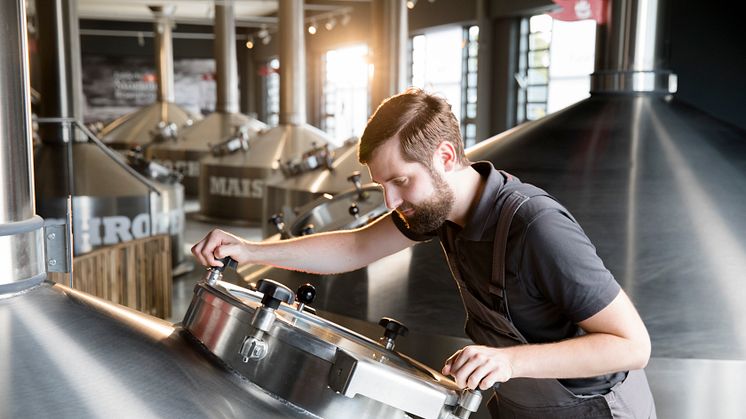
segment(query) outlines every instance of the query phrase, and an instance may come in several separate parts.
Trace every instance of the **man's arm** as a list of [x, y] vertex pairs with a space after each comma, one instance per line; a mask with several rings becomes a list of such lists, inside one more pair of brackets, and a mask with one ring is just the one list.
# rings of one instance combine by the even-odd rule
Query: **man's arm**
[[360, 229], [320, 233], [286, 240], [271, 242], [250, 242], [220, 230], [214, 230], [192, 248], [192, 252], [200, 263], [206, 266], [221, 266], [219, 259], [229, 256], [241, 264], [250, 263], [270, 265], [288, 269], [320, 274], [330, 274], [350, 271], [361, 268], [379, 259], [409, 247], [415, 243], [400, 232], [391, 219], [391, 213]]
[[621, 371], [640, 369], [646, 366], [650, 356], [651, 346], [647, 330], [630, 300], [624, 292], [620, 291], [616, 298], [606, 307], [578, 325], [589, 334], [559, 342], [544, 344], [521, 345], [507, 348], [494, 348], [482, 346], [469, 346], [457, 352], [447, 360], [442, 372], [446, 375], [452, 375], [460, 386], [485, 389], [490, 387], [496, 382], [503, 382], [513, 378], [523, 377], [540, 378], [578, 378], [596, 376]]

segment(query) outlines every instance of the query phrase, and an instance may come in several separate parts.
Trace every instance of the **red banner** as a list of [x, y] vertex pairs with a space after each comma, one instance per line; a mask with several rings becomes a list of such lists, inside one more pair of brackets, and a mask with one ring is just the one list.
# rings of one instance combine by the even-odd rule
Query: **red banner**
[[563, 21], [573, 21], [591, 19], [595, 20], [599, 24], [605, 23], [607, 14], [606, 11], [608, 0], [552, 0], [555, 4], [560, 5], [562, 9], [556, 12], [548, 13], [552, 18]]

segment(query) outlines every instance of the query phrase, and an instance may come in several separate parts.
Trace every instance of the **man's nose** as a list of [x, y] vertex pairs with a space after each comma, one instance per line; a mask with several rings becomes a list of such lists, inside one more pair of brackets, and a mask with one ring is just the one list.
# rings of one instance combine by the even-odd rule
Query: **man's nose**
[[391, 210], [398, 208], [402, 204], [402, 200], [398, 193], [397, 193], [390, 188], [384, 188], [384, 195], [386, 207]]

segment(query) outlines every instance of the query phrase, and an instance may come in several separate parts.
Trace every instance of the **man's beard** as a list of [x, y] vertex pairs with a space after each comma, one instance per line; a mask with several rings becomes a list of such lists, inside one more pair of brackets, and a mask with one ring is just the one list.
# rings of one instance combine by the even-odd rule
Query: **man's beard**
[[[406, 202], [401, 205], [398, 209], [400, 213], [407, 223], [412, 231], [419, 234], [424, 234], [429, 233], [439, 228], [446, 220], [452, 208], [454, 201], [453, 193], [448, 184], [438, 173], [433, 172], [431, 176], [434, 184], [434, 193], [429, 199], [422, 203], [417, 205]], [[408, 209], [413, 209], [415, 213], [409, 216], [404, 216], [401, 212]]]

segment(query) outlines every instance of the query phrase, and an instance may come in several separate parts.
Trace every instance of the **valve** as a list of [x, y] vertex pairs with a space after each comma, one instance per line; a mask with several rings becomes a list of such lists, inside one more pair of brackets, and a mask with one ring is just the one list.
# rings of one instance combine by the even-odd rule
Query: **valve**
[[218, 259], [224, 264], [221, 266], [217, 266], [208, 268], [208, 272], [205, 278], [205, 282], [213, 287], [217, 282], [218, 280], [222, 279], [223, 273], [226, 268], [236, 269], [238, 263], [233, 259], [229, 257], [226, 257], [222, 259]]
[[361, 180], [361, 173], [358, 171], [353, 171], [350, 176], [346, 177], [348, 181], [352, 182], [356, 190], [359, 200], [363, 200], [367, 198], [367, 194], [363, 190]]
[[313, 234], [315, 233], [315, 228], [314, 224], [308, 224], [302, 228], [301, 232], [301, 236], [303, 236]]
[[277, 230], [280, 234], [282, 239], [289, 237], [286, 230], [286, 225], [284, 221], [284, 214], [281, 212], [272, 215], [268, 221], [269, 223], [274, 225]]
[[458, 404], [453, 413], [454, 416], [459, 419], [468, 419], [470, 415], [478, 410], [482, 400], [481, 392], [477, 389], [473, 390], [467, 389], [463, 389], [458, 400]]
[[395, 339], [399, 336], [406, 336], [408, 333], [408, 328], [400, 322], [392, 318], [384, 317], [379, 322], [380, 326], [384, 327], [384, 335], [379, 340], [386, 349], [393, 350], [395, 346]]
[[268, 346], [263, 337], [265, 333], [269, 331], [276, 318], [275, 310], [279, 307], [280, 303], [284, 302], [289, 304], [293, 302], [295, 295], [287, 286], [268, 279], [260, 279], [256, 285], [256, 290], [264, 294], [261, 302], [262, 306], [257, 308], [251, 321], [252, 332], [242, 340], [241, 346], [238, 352], [242, 356], [242, 360], [245, 364], [250, 360], [260, 360], [264, 358], [268, 352]]
[[316, 290], [314, 286], [310, 283], [306, 283], [297, 288], [296, 295], [296, 300], [298, 301], [298, 305], [297, 310], [301, 313], [304, 309], [306, 310], [315, 313], [314, 309], [310, 307], [306, 307], [306, 305], [310, 305], [314, 300], [316, 295]]

